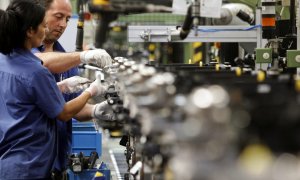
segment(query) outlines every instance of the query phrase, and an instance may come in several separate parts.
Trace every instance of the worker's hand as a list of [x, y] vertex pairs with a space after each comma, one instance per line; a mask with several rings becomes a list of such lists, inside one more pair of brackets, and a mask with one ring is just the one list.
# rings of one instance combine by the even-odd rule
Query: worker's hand
[[93, 64], [101, 68], [105, 68], [104, 67], [112, 64], [112, 60], [110, 55], [103, 49], [96, 49], [92, 50], [87, 50], [80, 53], [80, 59], [82, 63], [89, 64]]
[[104, 94], [107, 88], [106, 86], [102, 84], [100, 79], [96, 79], [93, 83], [89, 84], [91, 85], [84, 91], [88, 91], [91, 95], [92, 96], [99, 96]]
[[78, 76], [74, 76], [69, 78], [63, 80], [63, 81], [57, 83], [58, 86], [62, 93], [66, 93], [67, 94], [72, 93], [76, 93], [81, 91], [87, 88], [89, 83], [92, 82], [89, 79]]
[[96, 119], [102, 121], [111, 121], [115, 120], [115, 115], [114, 117], [113, 112], [111, 106], [106, 102], [108, 101], [104, 101], [100, 103], [94, 105], [91, 116]]

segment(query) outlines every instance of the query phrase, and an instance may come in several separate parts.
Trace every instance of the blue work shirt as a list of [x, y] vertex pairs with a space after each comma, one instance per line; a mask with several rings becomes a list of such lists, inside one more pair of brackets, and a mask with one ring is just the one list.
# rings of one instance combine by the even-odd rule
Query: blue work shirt
[[[64, 171], [67, 167], [67, 165], [68, 155], [71, 154], [72, 140], [72, 120], [71, 120], [67, 122], [63, 122], [58, 120], [57, 124], [58, 132], [58, 154], [53, 170]], [[54, 73], [53, 75], [57, 83], [58, 82], [59, 82], [70, 77], [79, 75], [79, 72], [77, 67], [76, 67], [62, 73]], [[66, 102], [67, 102], [77, 97], [81, 93], [73, 93], [71, 94], [63, 94], [63, 96]], [[56, 42], [55, 42], [53, 47], [55, 52], [65, 52], [64, 48], [61, 45], [58, 41]], [[33, 53], [40, 52], [44, 52], [45, 50], [44, 46], [41, 46], [38, 48], [31, 49]]]
[[11, 54], [6, 56], [0, 53], [0, 79], [1, 83], [0, 90], [0, 179], [41, 179], [49, 177], [57, 153], [56, 148], [57, 135], [56, 130], [56, 118], [63, 110], [65, 102], [61, 94], [51, 73], [46, 68], [42, 66], [41, 61], [33, 54], [29, 51], [19, 49], [15, 49]]

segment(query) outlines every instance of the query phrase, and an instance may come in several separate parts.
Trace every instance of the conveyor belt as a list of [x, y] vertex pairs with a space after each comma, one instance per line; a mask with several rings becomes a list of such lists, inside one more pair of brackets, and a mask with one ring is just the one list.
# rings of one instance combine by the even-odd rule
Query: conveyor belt
[[126, 174], [128, 166], [126, 162], [126, 159], [124, 154], [124, 150], [111, 150], [109, 151], [113, 164], [114, 168], [116, 172], [117, 178], [119, 180], [124, 180], [124, 175]]

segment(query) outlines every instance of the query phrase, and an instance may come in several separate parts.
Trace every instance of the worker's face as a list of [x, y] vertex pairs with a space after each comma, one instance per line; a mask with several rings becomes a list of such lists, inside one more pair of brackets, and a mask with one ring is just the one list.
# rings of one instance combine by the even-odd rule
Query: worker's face
[[49, 9], [46, 13], [46, 19], [48, 26], [48, 30], [50, 30], [46, 33], [46, 37], [45, 39], [48, 43], [52, 43], [58, 40], [63, 33], [67, 26], [67, 24], [72, 14], [72, 8], [69, 0], [54, 0]]
[[45, 17], [43, 21], [41, 24], [40, 23], [37, 29], [36, 30], [32, 29], [29, 29], [27, 32], [28, 39], [27, 43], [28, 42], [27, 46], [29, 49], [40, 46], [42, 43], [45, 37], [45, 34], [47, 30], [47, 25]]

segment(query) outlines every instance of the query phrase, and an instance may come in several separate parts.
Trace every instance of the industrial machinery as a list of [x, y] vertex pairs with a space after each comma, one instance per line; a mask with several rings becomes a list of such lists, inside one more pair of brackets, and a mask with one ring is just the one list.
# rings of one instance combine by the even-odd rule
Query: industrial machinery
[[144, 1], [138, 0], [106, 0], [98, 1], [90, 0], [92, 1], [88, 1], [89, 11], [96, 14], [100, 15], [100, 17], [96, 32], [95, 38], [95, 42], [94, 44], [96, 48], [101, 48], [106, 40], [108, 34], [109, 28], [109, 23], [116, 19], [120, 14], [140, 13], [147, 12], [171, 12], [171, 10], [170, 6], [172, 2], [170, 1], [163, 1], [163, 2], [156, 0], [157, 1], [143, 0]]
[[[207, 59], [196, 64], [185, 64], [181, 63], [169, 64], [132, 61], [126, 57], [114, 57], [114, 64], [103, 69], [105, 80], [109, 87], [105, 97], [112, 108], [113, 117], [96, 123], [117, 126], [122, 129], [123, 137], [119, 143], [127, 148], [124, 154], [128, 167], [128, 171], [124, 178], [128, 179], [205, 180], [272, 180], [283, 179], [296, 180], [300, 179], [300, 174], [298, 170], [300, 160], [299, 156], [300, 144], [298, 136], [300, 129], [300, 93], [300, 82], [298, 73], [299, 61], [299, 52], [296, 48], [297, 41], [296, 22], [296, 3], [300, 3], [293, 0], [287, 5], [283, 0], [281, 6], [290, 8], [290, 20], [283, 22], [288, 24], [288, 31], [281, 32], [282, 25], [275, 8], [279, 1], [272, 0], [257, 2], [249, 1], [246, 7], [241, 5], [233, 7], [243, 7], [238, 10], [226, 4], [220, 12], [222, 19], [203, 18], [198, 10], [200, 4], [207, 1], [193, 0], [187, 11], [187, 16], [182, 26], [128, 26], [128, 41], [133, 42], [225, 42], [252, 43], [244, 48], [248, 54], [234, 59], [234, 64], [211, 59]], [[238, 19], [243, 25], [233, 25]], [[236, 19], [229, 19], [233, 12]]]
[[274, 179], [279, 173], [281, 178], [286, 179], [289, 173], [293, 173], [293, 180], [300, 177], [296, 170], [283, 168], [284, 166], [291, 167], [299, 162], [297, 156], [300, 146], [298, 142], [299, 120], [300, 114], [297, 110], [300, 106], [298, 99], [299, 93], [298, 80], [291, 75], [283, 74], [276, 78], [267, 76], [264, 71], [248, 71], [244, 69], [225, 66], [204, 66], [181, 64], [174, 64], [150, 66], [129, 61], [125, 58], [117, 58], [113, 67], [106, 69], [107, 80], [117, 87], [119, 100], [116, 121], [122, 122], [124, 136], [120, 143], [126, 147], [125, 155], [128, 163], [128, 170], [127, 179], [236, 179]]

